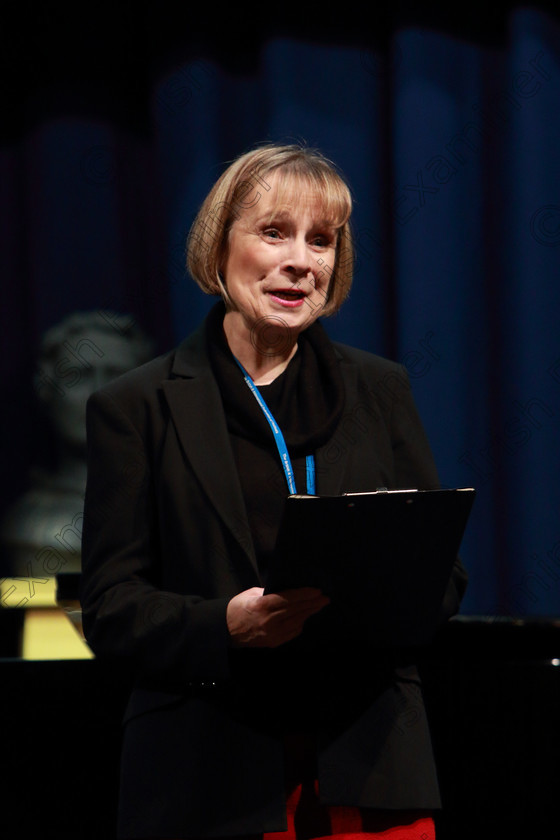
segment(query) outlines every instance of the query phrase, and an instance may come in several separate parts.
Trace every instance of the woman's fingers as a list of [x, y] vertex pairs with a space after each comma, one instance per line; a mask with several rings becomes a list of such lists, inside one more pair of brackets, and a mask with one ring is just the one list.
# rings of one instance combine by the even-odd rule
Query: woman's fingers
[[304, 588], [264, 595], [263, 590], [259, 588], [252, 588], [236, 595], [229, 603], [227, 610], [227, 622], [233, 646], [242, 647], [276, 647], [294, 638], [301, 633], [305, 620], [322, 609], [329, 603], [329, 599], [320, 590], [312, 588]]

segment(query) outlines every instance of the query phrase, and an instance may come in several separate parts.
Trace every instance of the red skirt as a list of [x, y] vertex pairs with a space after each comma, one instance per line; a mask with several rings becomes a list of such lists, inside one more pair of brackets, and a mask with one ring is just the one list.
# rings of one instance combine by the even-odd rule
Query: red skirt
[[339, 840], [364, 840], [376, 838], [386, 840], [435, 840], [435, 827], [431, 812], [406, 810], [400, 811], [368, 809], [353, 807], [324, 805], [319, 800], [316, 773], [316, 748], [313, 740], [299, 734], [285, 738], [286, 784], [287, 796], [286, 807], [288, 831], [264, 833], [263, 840], [323, 840], [330, 837]]
[[280, 832], [268, 832], [263, 835], [263, 840], [325, 840], [329, 838], [339, 840], [364, 840], [376, 838], [380, 840], [435, 840], [435, 828], [433, 818], [429, 812], [409, 811], [393, 811], [322, 805], [318, 798], [318, 783], [314, 781], [299, 783], [288, 797], [287, 804], [288, 830]]

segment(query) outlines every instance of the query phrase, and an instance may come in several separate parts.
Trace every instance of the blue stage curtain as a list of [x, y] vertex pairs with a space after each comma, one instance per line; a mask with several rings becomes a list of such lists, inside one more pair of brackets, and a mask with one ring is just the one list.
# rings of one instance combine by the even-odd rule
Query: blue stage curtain
[[[130, 313], [157, 339], [160, 350], [170, 347], [196, 326], [212, 304], [184, 274], [185, 236], [199, 205], [226, 163], [259, 141], [305, 142], [330, 156], [348, 177], [355, 199], [356, 276], [351, 296], [339, 314], [325, 323], [333, 338], [400, 360], [407, 367], [444, 486], [475, 486], [478, 493], [461, 554], [472, 579], [462, 612], [495, 615], [560, 615], [559, 429], [560, 403], [560, 21], [543, 7], [510, 7], [497, 38], [486, 39], [465, 30], [436, 27], [419, 16], [395, 22], [379, 40], [277, 34], [272, 26], [251, 43], [251, 33], [222, 40], [220, 50], [208, 38], [188, 39], [153, 72], [146, 86], [145, 126], [132, 126], [119, 115], [61, 106], [55, 116], [34, 116], [21, 136], [6, 139], [1, 149], [2, 203], [10, 218], [2, 233], [6, 304], [2, 309], [2, 371], [9, 404], [3, 444], [17, 484], [23, 485], [26, 440], [35, 439], [28, 410], [33, 398], [25, 388], [39, 334], [73, 310], [108, 308]], [[126, 65], [132, 86], [136, 68]], [[70, 99], [86, 95], [74, 86]]]

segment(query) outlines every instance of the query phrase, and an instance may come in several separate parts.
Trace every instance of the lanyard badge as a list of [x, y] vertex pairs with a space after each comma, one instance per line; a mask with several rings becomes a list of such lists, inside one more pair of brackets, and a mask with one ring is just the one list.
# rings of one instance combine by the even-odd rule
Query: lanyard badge
[[[289, 490], [292, 495], [297, 494], [293, 468], [284, 437], [262, 395], [249, 374], [242, 365], [239, 360], [235, 359], [243, 374], [245, 380], [252, 393], [264, 414], [268, 422], [274, 437]], [[306, 455], [306, 476], [307, 494], [311, 495], [315, 495], [315, 464], [313, 455]]]

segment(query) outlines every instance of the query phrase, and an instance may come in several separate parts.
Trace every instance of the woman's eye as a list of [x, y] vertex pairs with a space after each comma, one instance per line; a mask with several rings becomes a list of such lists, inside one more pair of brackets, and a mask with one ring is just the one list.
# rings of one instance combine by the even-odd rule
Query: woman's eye
[[276, 229], [267, 229], [264, 231], [264, 235], [268, 237], [268, 238], [279, 239], [281, 235], [280, 236], [280, 232]]

